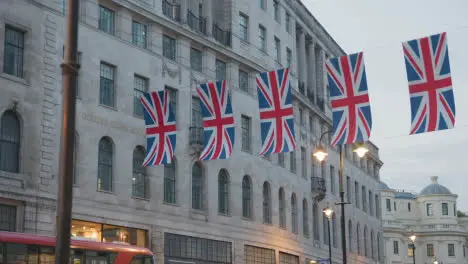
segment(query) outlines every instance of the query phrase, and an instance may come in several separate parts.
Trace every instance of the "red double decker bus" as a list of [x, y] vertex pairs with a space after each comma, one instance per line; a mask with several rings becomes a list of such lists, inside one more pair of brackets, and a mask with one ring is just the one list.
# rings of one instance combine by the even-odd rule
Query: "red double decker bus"
[[[149, 249], [138, 247], [112, 243], [99, 242], [71, 239], [71, 243], [70, 264], [156, 264], [153, 254]], [[53, 264], [55, 260], [55, 237], [39, 236], [25, 233], [5, 232], [0, 232], [0, 264]]]

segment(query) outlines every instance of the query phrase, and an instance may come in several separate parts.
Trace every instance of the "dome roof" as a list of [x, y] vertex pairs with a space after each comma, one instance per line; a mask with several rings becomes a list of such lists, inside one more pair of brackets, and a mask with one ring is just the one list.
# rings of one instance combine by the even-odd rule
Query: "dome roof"
[[392, 190], [386, 183], [382, 182], [380, 182], [379, 186], [380, 190]]
[[432, 176], [431, 179], [431, 184], [425, 187], [420, 193], [420, 195], [450, 195], [452, 194], [450, 190], [446, 187], [438, 183], [438, 176]]
[[415, 195], [409, 192], [401, 191], [400, 191], [395, 194], [395, 198], [400, 199], [415, 199], [416, 197]]

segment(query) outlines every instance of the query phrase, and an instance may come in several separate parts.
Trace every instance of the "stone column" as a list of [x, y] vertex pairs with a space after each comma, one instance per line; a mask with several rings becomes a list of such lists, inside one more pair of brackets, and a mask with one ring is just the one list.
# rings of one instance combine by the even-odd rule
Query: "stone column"
[[305, 43], [305, 33], [303, 29], [299, 32], [299, 50], [297, 55], [298, 57], [298, 72], [299, 78], [298, 78], [300, 82], [304, 82], [306, 81], [307, 69], [305, 57], [306, 56]]
[[323, 100], [324, 98], [323, 93], [324, 95], [324, 79], [323, 77], [325, 72], [324, 67], [324, 60], [325, 56], [323, 48], [319, 46], [317, 46], [316, 51], [316, 58], [315, 62], [316, 68], [316, 94], [317, 92], [316, 98], [319, 99]]
[[181, 22], [182, 24], [186, 24], [187, 22], [188, 6], [188, 0], [181, 0], [181, 9], [180, 13], [181, 17]]
[[314, 95], [314, 102], [316, 102], [317, 93], [316, 88], [316, 62], [315, 64], [316, 59], [315, 52], [315, 48], [316, 44], [314, 40], [313, 40], [309, 43], [308, 48], [309, 53], [308, 62], [308, 79], [307, 83], [308, 87], [307, 87]]
[[212, 5], [212, 1], [214, 0], [203, 0], [202, 5], [202, 15], [205, 19], [206, 17], [206, 34], [209, 36], [213, 35], [212, 34], [213, 18]]

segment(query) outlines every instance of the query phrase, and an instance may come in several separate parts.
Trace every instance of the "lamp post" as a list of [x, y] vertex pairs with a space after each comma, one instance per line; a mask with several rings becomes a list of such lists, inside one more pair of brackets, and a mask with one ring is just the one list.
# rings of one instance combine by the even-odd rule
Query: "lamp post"
[[334, 211], [330, 208], [325, 208], [323, 212], [327, 218], [328, 220], [328, 232], [329, 256], [329, 263], [332, 264], [332, 255], [331, 238], [331, 233], [330, 228], [331, 220], [333, 212]]
[[415, 244], [416, 234], [415, 236], [413, 232], [412, 234], [409, 238], [411, 243], [412, 252], [413, 262], [413, 264], [417, 263], [415, 261], [415, 248], [416, 250]]
[[[345, 204], [349, 204], [344, 200], [344, 168], [343, 149], [343, 145], [340, 145], [339, 156], [340, 163], [339, 168], [339, 181], [340, 199], [340, 203], [337, 203], [337, 205], [341, 205], [341, 213], [340, 220], [341, 230], [342, 250], [343, 260], [343, 264], [347, 264], [346, 236], [346, 230], [345, 223], [346, 225], [345, 214]], [[321, 163], [328, 155], [326, 149], [322, 146], [322, 142], [323, 136], [327, 134], [332, 133], [332, 131], [323, 132], [319, 140], [319, 145], [313, 154], [314, 158], [315, 156]], [[362, 144], [358, 144], [353, 150], [360, 158], [364, 157], [369, 150]]]

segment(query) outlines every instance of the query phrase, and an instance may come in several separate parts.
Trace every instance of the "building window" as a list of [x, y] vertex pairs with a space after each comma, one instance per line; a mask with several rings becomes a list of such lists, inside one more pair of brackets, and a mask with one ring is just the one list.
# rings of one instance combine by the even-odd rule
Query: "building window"
[[374, 213], [373, 198], [372, 190], [371, 192], [369, 189], [368, 193], [369, 205], [369, 214], [372, 216]]
[[171, 162], [172, 163], [165, 164], [164, 167], [164, 202], [170, 204], [176, 204], [176, 160], [174, 157]]
[[360, 233], [361, 235], [360, 230], [360, 225], [358, 222], [356, 229], [356, 236], [357, 252], [359, 256], [361, 253], [361, 240], [360, 240], [361, 238]]
[[354, 185], [355, 189], [354, 187], [355, 195], [355, 204], [357, 208], [361, 207], [358, 205], [360, 204], [359, 197], [359, 184], [356, 180], [355, 182]]
[[463, 256], [465, 259], [466, 255], [466, 246], [464, 243], [463, 248]]
[[264, 52], [266, 52], [266, 30], [264, 26], [259, 25], [259, 38], [260, 50]]
[[239, 14], [239, 20], [240, 32], [240, 36], [241, 40], [248, 41], [248, 25], [249, 19], [246, 15], [242, 14]]
[[92, 240], [100, 242], [107, 242], [111, 243], [113, 242], [136, 246], [141, 247], [148, 247], [148, 234], [147, 230], [118, 226], [89, 222], [78, 220], [72, 219], [72, 226], [71, 230], [72, 238], [85, 238], [88, 240]]
[[338, 246], [337, 233], [337, 229], [336, 214], [334, 213], [333, 212], [331, 221], [332, 223], [332, 244], [335, 248], [336, 247]]
[[283, 252], [279, 252], [279, 257], [280, 261], [279, 264], [298, 264], [299, 262], [299, 257], [294, 255], [285, 253]]
[[451, 257], [455, 257], [455, 245], [453, 244], [448, 244], [448, 256]]
[[265, 181], [263, 185], [263, 223], [266, 224], [270, 224], [272, 223], [271, 218], [271, 192], [270, 185], [269, 183]]
[[202, 72], [202, 53], [200, 50], [193, 48], [191, 48], [190, 58], [191, 68], [192, 69], [198, 72]]
[[176, 123], [177, 122], [177, 118], [178, 100], [178, 93], [177, 89], [175, 89], [166, 85], [165, 88], [166, 92], [167, 90], [170, 105], [174, 115], [175, 115], [176, 119]]
[[140, 198], [148, 198], [147, 185], [148, 181], [145, 169], [142, 165], [145, 158], [145, 152], [143, 147], [139, 146], [134, 150], [133, 155], [133, 166], [132, 189], [132, 196]]
[[278, 164], [282, 167], [284, 168], [285, 166], [284, 153], [280, 152], [282, 153], [278, 153]]
[[279, 2], [276, 0], [273, 1], [274, 11], [274, 19], [278, 22], [280, 22], [280, 15]]
[[115, 71], [115, 67], [105, 63], [101, 62], [100, 67], [100, 104], [106, 106], [111, 107], [115, 107], [115, 86], [114, 79]]
[[290, 68], [292, 64], [292, 51], [288, 48], [286, 49], [287, 61], [287, 68]]
[[394, 203], [394, 211], [397, 211], [397, 206], [395, 200]]
[[252, 186], [250, 178], [247, 174], [243, 177], [242, 186], [242, 202], [243, 200], [242, 207], [243, 217], [247, 219], [252, 219]]
[[251, 152], [251, 118], [243, 115], [241, 117], [242, 138], [242, 150], [246, 152]]
[[113, 192], [113, 144], [110, 138], [106, 137], [102, 137], [99, 143], [98, 162], [98, 185], [97, 187], [98, 191], [102, 191]]
[[442, 215], [447, 216], [448, 216], [448, 203], [442, 203]]
[[456, 204], [454, 204], [453, 207], [453, 216], [457, 216]]
[[15, 232], [17, 231], [17, 207], [15, 206], [10, 205], [0, 204], [0, 231], [4, 231]]
[[219, 80], [226, 80], [227, 73], [226, 64], [225, 62], [217, 59], [216, 62], [216, 79]]
[[146, 48], [147, 46], [147, 26], [141, 23], [134, 21], [132, 23], [132, 43], [141, 48]]
[[364, 256], [368, 257], [368, 243], [367, 226], [365, 226], [364, 229], [363, 236], [364, 252]]
[[246, 245], [244, 247], [244, 253], [245, 263], [260, 264], [272, 264], [276, 263], [276, 261], [275, 250], [271, 249], [257, 247]]
[[[223, 241], [207, 239], [203, 238], [186, 236], [169, 233], [164, 233], [164, 253], [165, 263], [216, 263], [231, 264], [234, 257], [232, 255], [232, 243]], [[153, 261], [143, 262], [138, 262], [132, 261], [131, 264], [149, 263], [153, 263]], [[109, 262], [101, 262], [105, 264]], [[186, 261], [179, 261], [184, 260]]]
[[426, 204], [426, 212], [427, 216], [433, 216], [433, 205], [431, 203], [427, 203], [429, 204]]
[[296, 173], [296, 162], [297, 162], [296, 160], [295, 151], [291, 151], [290, 153], [289, 151], [290, 157], [290, 171], [294, 173]]
[[408, 202], [408, 212], [411, 212], [411, 204], [412, 203]]
[[258, 0], [259, 2], [259, 6], [262, 10], [266, 10], [266, 0]]
[[380, 205], [379, 196], [377, 195], [376, 194], [374, 199], [375, 203], [375, 214], [378, 219], [380, 219], [381, 212], [380, 211]]
[[16, 113], [11, 110], [6, 110], [0, 120], [0, 171], [4, 171], [14, 173], [19, 173], [20, 157], [20, 135], [21, 137], [20, 121]]
[[192, 208], [198, 210], [204, 210], [204, 177], [201, 165], [199, 163], [195, 163], [192, 167]]
[[412, 244], [408, 244], [408, 257], [413, 257], [414, 253], [414, 245]]
[[285, 202], [285, 198], [284, 189], [281, 187], [279, 190], [278, 196], [279, 210], [279, 227], [282, 228], [286, 228], [286, 219], [285, 206], [286, 206]]
[[291, 29], [290, 22], [291, 21], [290, 14], [288, 12], [286, 12], [285, 17], [285, 27], [287, 32], [290, 33], [290, 27]]
[[148, 79], [145, 78], [140, 76], [135, 75], [134, 78], [134, 114], [135, 116], [143, 118], [144, 116], [144, 110], [140, 98], [143, 94], [148, 92]]
[[361, 194], [362, 202], [362, 208], [364, 212], [367, 212], [367, 197], [366, 190], [365, 186], [360, 187], [362, 188]]
[[111, 35], [115, 35], [115, 12], [112, 10], [100, 5], [99, 8], [99, 29], [102, 31]]
[[387, 198], [386, 201], [386, 211], [391, 212], [391, 200]]
[[399, 245], [398, 241], [393, 241], [393, 253], [396, 255], [400, 254], [399, 253]]
[[163, 56], [171, 60], [174, 60], [175, 62], [176, 56], [176, 40], [166, 35], [163, 35]]
[[337, 190], [336, 189], [335, 171], [335, 167], [331, 165], [330, 166], [330, 188], [332, 193], [335, 194], [336, 194]]
[[201, 104], [200, 99], [196, 97], [192, 97], [192, 116], [190, 131], [190, 142], [194, 142], [198, 144], [203, 144], [203, 122], [201, 108]]
[[308, 221], [309, 223], [308, 216], [308, 204], [306, 199], [303, 199], [302, 207], [303, 217], [303, 233], [305, 237], [309, 237], [309, 228]]
[[23, 79], [23, 73], [24, 51], [24, 32], [18, 30], [11, 27], [7, 25], [5, 28], [4, 56], [3, 72], [7, 74], [15, 76]]
[[239, 79], [239, 86], [240, 90], [244, 91], [245, 92], [249, 92], [249, 74], [246, 72], [242, 70], [240, 70], [238, 71]]
[[434, 255], [434, 249], [433, 244], [428, 244], [426, 245], [427, 249], [427, 256], [429, 257], [433, 257]]
[[313, 217], [313, 229], [314, 235], [313, 233], [314, 239], [314, 240], [318, 241], [320, 240], [319, 225], [319, 216], [318, 207], [316, 203], [314, 201], [312, 209]]
[[306, 149], [303, 147], [301, 147], [301, 166], [302, 176], [303, 178], [307, 178], [307, 164]]
[[352, 222], [353, 221], [349, 220], [348, 225], [348, 245], [349, 249], [348, 249], [351, 253], [353, 250], [353, 231]]
[[323, 226], [323, 230], [324, 244], [327, 245], [328, 245], [330, 241], [329, 240], [328, 233], [329, 221], [327, 217], [323, 214], [322, 217]]
[[[78, 156], [79, 138], [78, 133], [75, 132], [75, 141], [73, 155], [73, 185], [77, 185], [77, 178], [78, 172], [77, 174], [78, 166]], [[0, 156], [1, 158], [1, 153]]]
[[292, 232], [294, 233], [298, 233], [298, 214], [297, 201], [295, 193], [294, 192], [291, 196], [291, 218]]
[[376, 260], [375, 259], [374, 243], [374, 231], [372, 230], [371, 229], [370, 238], [371, 254], [370, 254], [372, 259]]
[[227, 170], [222, 169], [219, 173], [218, 178], [218, 212], [221, 214], [228, 215], [229, 213], [229, 177], [226, 171]]
[[275, 58], [277, 62], [281, 63], [281, 49], [280, 40], [276, 37], [275, 36], [274, 41]]

